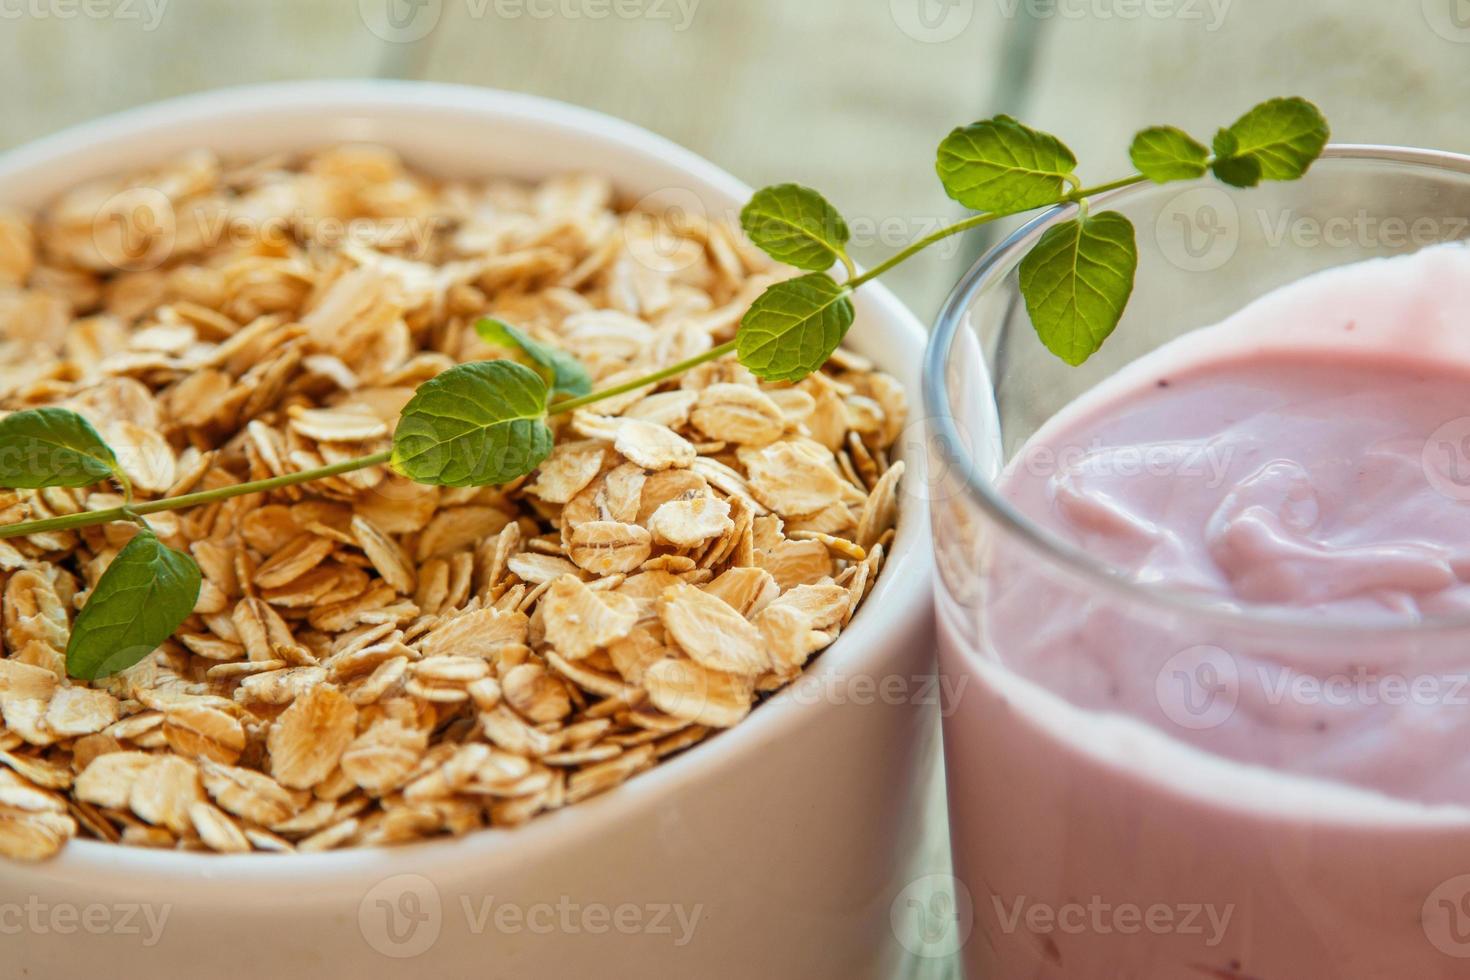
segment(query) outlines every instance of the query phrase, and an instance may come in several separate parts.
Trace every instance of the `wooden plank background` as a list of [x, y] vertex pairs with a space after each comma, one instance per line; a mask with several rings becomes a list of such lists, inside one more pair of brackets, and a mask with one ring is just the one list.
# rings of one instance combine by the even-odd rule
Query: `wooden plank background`
[[[295, 78], [370, 76], [426, 78], [533, 92], [608, 111], [672, 137], [753, 183], [795, 179], [822, 189], [853, 219], [860, 257], [869, 262], [959, 212], [942, 193], [932, 172], [933, 147], [952, 125], [1004, 110], [1060, 133], [1078, 152], [1085, 175], [1110, 176], [1126, 166], [1126, 136], [1141, 125], [1169, 120], [1207, 134], [1258, 98], [1295, 91], [1327, 108], [1338, 139], [1470, 149], [1470, 3], [1465, 0], [801, 0], [206, 0], [27, 0], [0, 5], [0, 75], [5, 91], [0, 146], [11, 146], [78, 121], [164, 97], [230, 85]], [[898, 271], [889, 281], [927, 319], [981, 243], [972, 239]]]
[[[597, 108], [640, 123], [694, 149], [754, 184], [794, 179], [826, 191], [854, 223], [860, 259], [870, 262], [960, 212], [939, 189], [932, 170], [933, 148], [951, 126], [1003, 110], [1059, 133], [1079, 154], [1084, 175], [1104, 179], [1123, 172], [1128, 134], [1146, 124], [1171, 121], [1207, 135], [1258, 98], [1300, 93], [1324, 105], [1340, 141], [1396, 142], [1470, 150], [1470, 3], [1465, 0], [555, 0], [92, 0], [27, 0], [0, 6], [0, 147], [9, 147], [79, 121], [161, 98], [223, 86], [284, 79], [371, 76], [433, 79], [527, 91]], [[901, 270], [888, 281], [927, 320], [983, 242], [969, 239]], [[914, 957], [909, 976], [950, 976], [949, 962]], [[936, 809], [935, 861], [943, 862], [943, 820]]]

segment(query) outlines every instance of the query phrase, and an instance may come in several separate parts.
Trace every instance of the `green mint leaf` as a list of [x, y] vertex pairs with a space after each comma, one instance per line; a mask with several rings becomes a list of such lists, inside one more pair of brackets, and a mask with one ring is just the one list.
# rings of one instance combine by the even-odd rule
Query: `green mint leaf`
[[15, 412], [0, 420], [0, 486], [9, 488], [76, 487], [90, 486], [118, 472], [118, 464], [112, 450], [88, 421], [73, 411], [49, 407]]
[[1198, 178], [1206, 174], [1210, 153], [1209, 149], [1180, 129], [1170, 126], [1158, 126], [1143, 130], [1136, 134], [1129, 151], [1130, 159], [1139, 172], [1154, 182], [1161, 183]]
[[1073, 153], [1054, 136], [1025, 126], [1009, 116], [1001, 115], [954, 130], [941, 144], [938, 151], [937, 170], [948, 195], [970, 209], [984, 211], [1020, 211], [1055, 203], [1062, 197], [1064, 179], [1072, 174], [1077, 162]]
[[403, 410], [394, 435], [390, 466], [401, 474], [420, 483], [459, 487], [506, 483], [531, 471], [552, 452], [553, 436], [545, 422], [548, 391], [545, 381], [533, 370], [512, 360], [495, 360], [458, 365], [423, 383]]
[[1214, 147], [1217, 160], [1213, 170], [1220, 179], [1235, 186], [1252, 187], [1261, 180], [1292, 180], [1302, 177], [1322, 152], [1330, 136], [1330, 129], [1324, 116], [1316, 106], [1307, 100], [1293, 97], [1272, 99], [1255, 106], [1228, 128], [1220, 131], [1215, 138]]
[[1240, 188], [1256, 187], [1262, 179], [1262, 168], [1260, 162], [1251, 157], [1218, 157], [1211, 165], [1211, 170], [1217, 178], [1228, 185]]
[[740, 213], [741, 227], [753, 243], [773, 259], [804, 270], [824, 271], [846, 255], [845, 247], [851, 235], [843, 216], [817, 191], [792, 183], [763, 188], [756, 193]]
[[164, 546], [152, 531], [143, 530], [127, 543], [100, 578], [73, 625], [66, 652], [67, 671], [71, 676], [89, 681], [121, 671], [141, 661], [172, 635], [195, 607], [201, 586], [201, 572], [192, 557]]
[[475, 325], [476, 332], [486, 343], [520, 352], [525, 357], [522, 362], [542, 376], [553, 395], [577, 397], [591, 393], [593, 386], [592, 378], [580, 362], [573, 356], [557, 348], [540, 343], [504, 321], [492, 318], [481, 318]]
[[1038, 335], [1047, 348], [1072, 366], [1081, 364], [1096, 351], [1116, 327], [1132, 290], [1138, 260], [1133, 226], [1121, 213], [1109, 211], [1067, 221], [1049, 229], [1022, 261], [1019, 268], [1019, 283], [1026, 307]]
[[824, 273], [812, 273], [772, 285], [754, 302], [741, 321], [737, 336], [738, 361], [761, 379], [769, 381], [798, 381], [820, 369], [840, 344], [854, 320], [854, 310], [847, 290]]
[[1255, 158], [1247, 156], [1236, 156], [1239, 146], [1237, 138], [1229, 129], [1219, 129], [1213, 140], [1215, 159], [1211, 164], [1211, 170], [1219, 180], [1229, 185], [1242, 188], [1254, 187], [1259, 184], [1262, 176], [1261, 165]]

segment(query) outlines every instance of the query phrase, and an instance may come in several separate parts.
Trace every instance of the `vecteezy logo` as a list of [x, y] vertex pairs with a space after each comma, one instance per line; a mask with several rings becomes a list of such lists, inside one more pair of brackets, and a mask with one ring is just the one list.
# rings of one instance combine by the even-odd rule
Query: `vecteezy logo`
[[1447, 40], [1457, 43], [1470, 43], [1470, 0], [1422, 0], [1422, 11], [1425, 21], [1434, 33]]
[[421, 875], [403, 874], [385, 879], [370, 889], [360, 902], [358, 914], [360, 931], [367, 942], [375, 951], [387, 957], [401, 959], [418, 956], [432, 948], [440, 937], [443, 915], [441, 897], [434, 883]]
[[1218, 727], [1232, 716], [1239, 700], [1239, 671], [1234, 659], [1228, 652], [1216, 646], [1198, 645], [1181, 651], [1168, 659], [1156, 676], [1155, 692], [1157, 701], [1165, 716], [1177, 725], [1190, 730], [1204, 730]]
[[1434, 490], [1450, 499], [1460, 501], [1470, 500], [1470, 417], [1459, 417], [1443, 424], [1427, 439], [1422, 450], [1421, 463], [1426, 479]]
[[1470, 873], [1449, 879], [1433, 890], [1422, 905], [1421, 918], [1425, 934], [1434, 947], [1448, 956], [1460, 959], [1470, 959]]
[[969, 26], [974, 14], [974, 0], [890, 0], [891, 16], [898, 27], [907, 35], [915, 40], [927, 43], [942, 43], [953, 39], [958, 36]]
[[709, 224], [708, 212], [701, 198], [690, 189], [673, 187], [660, 190], [644, 196], [635, 204], [623, 226], [623, 233], [628, 253], [636, 262], [650, 270], [667, 274], [691, 268], [705, 257], [705, 249], [698, 237], [698, 231]]
[[1231, 197], [1220, 188], [1202, 187], [1185, 191], [1171, 199], [1160, 212], [1155, 223], [1155, 239], [1160, 251], [1169, 262], [1182, 270], [1193, 272], [1212, 271], [1225, 265], [1233, 256], [1239, 244], [1240, 232], [1239, 213]]
[[443, 0], [358, 0], [359, 15], [363, 23], [372, 34], [382, 40], [391, 43], [411, 43], [426, 37], [437, 25], [442, 15]]
[[158, 189], [147, 187], [135, 187], [120, 192], [107, 199], [95, 213], [92, 224], [92, 240], [99, 258], [114, 271], [138, 272], [156, 269], [171, 257], [177, 238], [177, 217], [170, 199]]
[[964, 461], [969, 456], [981, 456], [983, 447], [977, 447], [959, 419], [949, 418], [952, 429], [943, 432], [936, 420], [920, 419], [908, 423], [901, 433], [897, 445], [901, 446], [908, 469], [900, 486], [900, 493], [928, 502], [948, 500], [957, 495], [964, 479]]
[[950, 957], [956, 954], [968, 941], [974, 922], [973, 904], [969, 890], [962, 881], [948, 874], [937, 873], [922, 877], [908, 884], [893, 901], [890, 908], [890, 923], [895, 936], [903, 947], [914, 955], [926, 958]]

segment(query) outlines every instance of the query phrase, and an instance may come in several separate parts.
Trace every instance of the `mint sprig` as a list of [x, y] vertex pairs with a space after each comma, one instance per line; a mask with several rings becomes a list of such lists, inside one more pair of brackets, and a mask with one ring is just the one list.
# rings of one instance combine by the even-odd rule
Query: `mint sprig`
[[[1135, 134], [1129, 155], [1139, 172], [1107, 183], [1085, 187], [1076, 175], [1077, 157], [1057, 137], [1001, 115], [953, 130], [939, 145], [935, 164], [943, 186], [950, 197], [981, 212], [921, 239], [867, 272], [816, 289], [811, 275], [792, 281], [806, 286], [776, 285], [757, 301], [742, 323], [742, 360], [763, 379], [784, 380], [812, 369], [808, 350], [818, 349], [828, 305], [940, 240], [989, 222], [1044, 207], [1077, 206], [1078, 215], [1052, 227], [1021, 263], [1020, 289], [1038, 338], [1047, 348], [1073, 366], [1086, 362], [1115, 330], [1131, 294], [1138, 260], [1134, 228], [1117, 212], [1088, 213], [1089, 200], [1102, 193], [1149, 181], [1160, 183], [1199, 178], [1210, 172], [1228, 184], [1245, 187], [1264, 179], [1287, 180], [1303, 176], [1325, 147], [1330, 130], [1320, 111], [1305, 99], [1289, 98], [1262, 102], [1215, 136], [1213, 151], [1178, 127], [1154, 126]], [[779, 259], [780, 249], [766, 249]]]
[[[734, 338], [678, 363], [597, 391], [590, 374], [571, 354], [541, 343], [510, 324], [489, 318], [476, 323], [478, 335], [510, 356], [456, 366], [421, 385], [400, 416], [391, 449], [296, 473], [137, 503], [114, 452], [85, 418], [61, 408], [28, 409], [0, 418], [0, 488], [88, 487], [111, 477], [126, 491], [124, 505], [1, 526], [0, 539], [64, 531], [124, 520], [141, 526], [100, 577], [72, 625], [66, 663], [72, 676], [90, 681], [127, 668], [150, 654], [191, 616], [200, 591], [201, 571], [190, 556], [166, 547], [146, 524], [146, 516], [284, 488], [384, 464], [420, 483], [457, 487], [507, 483], [528, 474], [551, 454], [555, 437], [547, 420], [622, 394], [651, 389], [709, 361], [735, 354], [742, 365], [767, 383], [795, 382], [823, 368], [854, 322], [853, 291], [941, 240], [1006, 216], [1051, 206], [1076, 206], [1078, 213], [1052, 225], [1020, 263], [1020, 290], [1042, 344], [1071, 365], [1085, 362], [1116, 328], [1131, 294], [1138, 261], [1134, 228], [1118, 211], [1088, 212], [1092, 196], [1147, 181], [1162, 182], [1199, 178], [1207, 172], [1236, 187], [1301, 177], [1324, 149], [1330, 130], [1318, 109], [1303, 99], [1274, 99], [1257, 106], [1215, 135], [1211, 150], [1175, 126], [1151, 127], [1136, 134], [1129, 152], [1138, 173], [1088, 188], [1076, 177], [1076, 156], [1057, 138], [1002, 115], [954, 130], [940, 145], [935, 163], [945, 192], [977, 213], [930, 234], [860, 275], [846, 252], [851, 230], [840, 212], [817, 191], [792, 183], [757, 192], [741, 214], [742, 226], [755, 246], [807, 274], [771, 285], [743, 315]], [[844, 280], [829, 273], [840, 264]]]

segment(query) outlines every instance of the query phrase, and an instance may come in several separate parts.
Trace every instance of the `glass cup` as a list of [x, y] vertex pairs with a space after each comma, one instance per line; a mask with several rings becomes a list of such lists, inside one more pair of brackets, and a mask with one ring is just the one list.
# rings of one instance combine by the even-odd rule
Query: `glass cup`
[[[1470, 237], [1470, 157], [1387, 147], [1335, 146], [1299, 181], [1236, 191], [1212, 180], [1131, 187], [1099, 197], [1091, 207], [1121, 211], [1136, 228], [1140, 262], [1133, 296], [1118, 330], [1082, 368], [1067, 367], [1038, 342], [1018, 290], [1018, 263], [1045, 230], [1076, 211], [1058, 207], [1022, 228], [980, 260], [949, 297], [929, 346], [925, 380], [930, 504], [939, 574], [937, 597], [942, 678], [953, 702], [944, 714], [957, 899], [969, 980], [1101, 980], [1445, 978], [1470, 976], [1470, 626], [1470, 619], [1395, 624], [1325, 620], [1281, 611], [1228, 609], [1162, 583], [1135, 584], [1023, 517], [996, 489], [1005, 466], [1066, 464], [1017, 453], [1040, 425], [1082, 393], [1168, 340], [1221, 319], [1273, 288], [1328, 267]], [[1425, 464], [1470, 502], [1470, 419], [1463, 432], [1425, 450]]]

